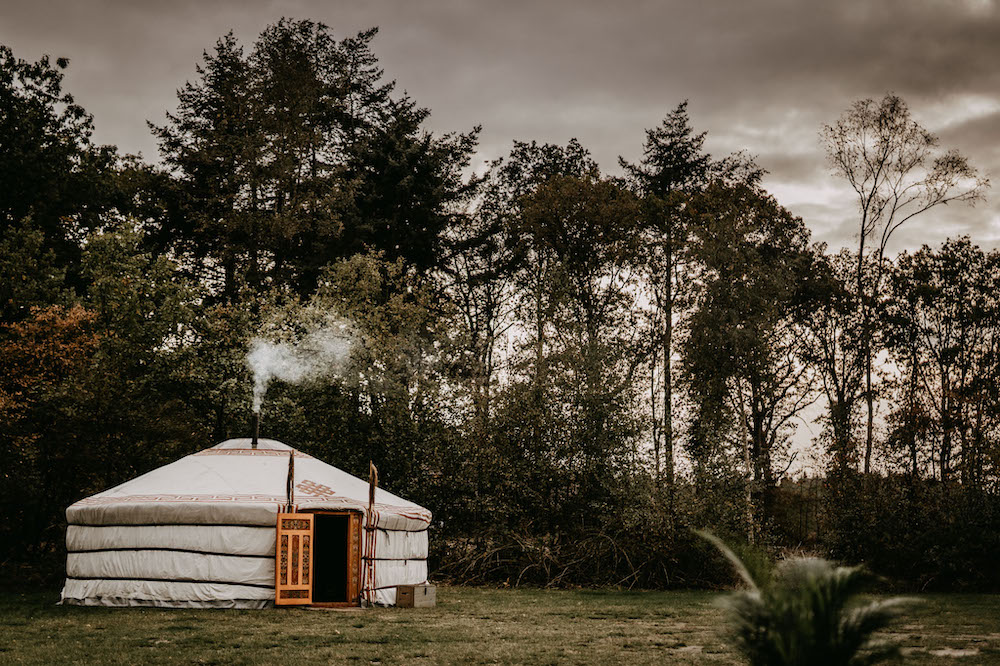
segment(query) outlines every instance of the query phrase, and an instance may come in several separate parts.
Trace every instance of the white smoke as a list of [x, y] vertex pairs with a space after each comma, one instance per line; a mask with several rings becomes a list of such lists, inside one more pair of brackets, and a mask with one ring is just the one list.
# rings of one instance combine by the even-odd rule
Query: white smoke
[[259, 414], [269, 383], [274, 379], [296, 384], [307, 380], [338, 375], [342, 372], [350, 355], [353, 335], [351, 326], [343, 322], [338, 322], [310, 333], [296, 343], [274, 342], [255, 337], [251, 342], [246, 361], [254, 376], [253, 411]]

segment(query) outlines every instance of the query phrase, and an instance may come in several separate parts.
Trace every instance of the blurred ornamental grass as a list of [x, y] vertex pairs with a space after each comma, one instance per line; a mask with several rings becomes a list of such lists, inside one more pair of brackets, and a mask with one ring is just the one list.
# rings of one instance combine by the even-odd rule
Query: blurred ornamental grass
[[698, 531], [699, 535], [715, 545], [730, 562], [748, 588], [731, 594], [726, 601], [731, 617], [732, 639], [735, 647], [752, 665], [785, 666], [854, 666], [872, 664], [900, 657], [898, 644], [874, 637], [876, 633], [887, 628], [898, 614], [901, 606], [913, 600], [900, 597], [866, 603], [859, 598], [864, 588], [873, 581], [873, 577], [861, 567], [838, 566], [824, 559], [807, 557], [791, 558], [776, 564], [757, 549], [741, 548], [741, 555], [709, 531]]

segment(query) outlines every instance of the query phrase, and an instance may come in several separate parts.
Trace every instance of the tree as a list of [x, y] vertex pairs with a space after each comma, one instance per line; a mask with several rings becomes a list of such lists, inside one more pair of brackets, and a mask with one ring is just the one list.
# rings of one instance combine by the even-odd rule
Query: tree
[[699, 267], [693, 310], [688, 322], [688, 336], [682, 348], [683, 368], [700, 413], [721, 410], [723, 401], [735, 422], [736, 437], [745, 459], [748, 491], [748, 536], [752, 542], [757, 531], [773, 516], [773, 492], [783, 472], [777, 463], [786, 448], [792, 420], [816, 399], [813, 367], [804, 362], [804, 314], [812, 308], [815, 256], [808, 244], [809, 234], [801, 219], [793, 216], [760, 190], [749, 186], [724, 187], [715, 184], [690, 202], [691, 234], [688, 251], [694, 264]]
[[445, 272], [448, 276], [447, 288], [461, 315], [474, 357], [473, 366], [467, 370], [475, 380], [473, 391], [480, 416], [484, 424], [488, 422], [492, 379], [498, 360], [495, 349], [501, 338], [518, 317], [534, 330], [534, 370], [537, 378], [542, 372], [546, 333], [544, 329], [547, 309], [548, 258], [541, 247], [533, 246], [525, 235], [522, 223], [525, 207], [533, 194], [550, 179], [560, 176], [596, 177], [598, 169], [588, 152], [574, 139], [565, 146], [516, 142], [508, 156], [493, 161], [479, 184], [473, 208], [468, 215], [460, 217], [450, 232]]
[[13, 323], [0, 325], [0, 417], [5, 425], [0, 431], [0, 451], [4, 464], [0, 479], [0, 499], [9, 509], [6, 520], [0, 529], [5, 557], [24, 557], [24, 549], [35, 557], [54, 542], [49, 537], [60, 538], [57, 516], [65, 509], [64, 501], [73, 497], [73, 487], [64, 481], [78, 472], [71, 463], [74, 454], [59, 429], [60, 412], [67, 402], [72, 403], [76, 395], [65, 389], [67, 382], [90, 368], [99, 339], [93, 330], [94, 314], [79, 306], [33, 307], [28, 315]]
[[597, 178], [599, 173], [597, 165], [586, 150], [573, 139], [565, 148], [550, 144], [540, 146], [535, 143], [516, 143], [508, 161], [494, 166], [500, 171], [498, 183], [500, 190], [492, 193], [507, 212], [503, 214], [504, 233], [512, 251], [511, 260], [519, 293], [518, 312], [521, 321], [532, 328], [528, 338], [533, 349], [531, 370], [536, 390], [541, 390], [547, 383], [546, 347], [549, 339], [548, 327], [555, 305], [551, 288], [555, 261], [550, 248], [543, 243], [524, 226], [525, 209], [529, 204], [532, 195], [550, 179], [560, 176], [583, 178]]
[[57, 305], [44, 308], [38, 307], [32, 309], [30, 318], [13, 324], [4, 324], [2, 364], [4, 384], [0, 388], [0, 414], [6, 423], [10, 423], [23, 416], [32, 402], [63, 377], [78, 370], [86, 364], [97, 345], [97, 337], [92, 330], [94, 314], [77, 305], [67, 308]]
[[385, 81], [371, 48], [375, 28], [338, 42], [325, 24], [284, 19], [262, 31], [248, 57], [231, 34], [222, 38], [196, 71], [200, 79], [179, 91], [177, 113], [168, 114], [166, 125], [152, 127], [174, 179], [167, 196], [174, 204], [169, 226], [178, 233], [176, 248], [194, 260], [201, 276], [217, 284], [223, 298], [231, 302], [243, 281], [255, 288], [279, 286], [306, 298], [315, 288], [326, 264], [370, 248], [411, 261], [425, 270], [439, 264], [442, 238], [467, 193], [462, 173], [474, 148], [478, 131], [437, 137], [419, 129], [430, 113], [405, 96], [394, 97], [394, 83]]
[[44, 232], [36, 227], [28, 217], [17, 224], [9, 226], [0, 238], [0, 322], [12, 322], [20, 320], [35, 307], [42, 307], [67, 300], [68, 295], [65, 289], [65, 268], [58, 266], [55, 252], [46, 245]]
[[320, 318], [334, 315], [352, 323], [350, 362], [342, 373], [295, 395], [297, 405], [310, 406], [291, 417], [286, 428], [298, 430], [315, 451], [344, 462], [345, 467], [359, 475], [372, 458], [378, 464], [381, 478], [393, 483], [391, 487], [439, 509], [438, 520], [463, 526], [474, 524], [468, 517], [478, 508], [470, 506], [475, 487], [486, 480], [473, 473], [478, 442], [457, 437], [458, 426], [448, 418], [458, 412], [447, 381], [447, 337], [454, 324], [454, 313], [449, 303], [440, 301], [433, 282], [401, 257], [390, 261], [380, 253], [370, 253], [339, 261], [324, 270], [317, 293], [288, 321], [297, 326], [311, 315]]
[[[591, 529], [597, 520], [586, 507], [604, 506], [613, 500], [625, 469], [635, 465], [634, 374], [643, 357], [635, 319], [634, 257], [636, 237], [633, 231], [640, 211], [636, 197], [613, 182], [594, 175], [580, 177], [552, 175], [523, 200], [510, 233], [519, 263], [517, 283], [520, 294], [518, 315], [523, 333], [515, 342], [511, 381], [501, 393], [494, 437], [502, 460], [523, 478], [517, 481], [524, 496], [516, 514], [538, 523], [535, 532], [550, 535]], [[549, 507], [544, 518], [534, 516], [543, 507]]]
[[176, 113], [167, 113], [167, 125], [158, 127], [148, 123], [159, 142], [164, 161], [174, 175], [164, 196], [172, 203], [167, 228], [169, 246], [193, 262], [197, 276], [222, 292], [226, 300], [233, 301], [238, 290], [243, 247], [265, 243], [258, 230], [259, 224], [256, 214], [260, 197], [260, 163], [262, 159], [264, 137], [255, 125], [254, 95], [249, 67], [234, 36], [230, 33], [217, 41], [212, 53], [204, 52], [203, 63], [195, 67], [200, 81], [186, 83], [178, 92], [178, 107]]
[[[476, 183], [476, 194], [465, 213], [457, 217], [447, 233], [442, 270], [444, 295], [456, 314], [455, 329], [442, 343], [451, 378], [458, 386], [468, 408], [461, 432], [470, 443], [467, 454], [478, 483], [472, 487], [471, 511], [475, 525], [495, 522], [515, 511], [499, 498], [522, 492], [511, 488], [522, 468], [516, 461], [524, 451], [500, 453], [506, 438], [499, 436], [498, 414], [506, 411], [508, 404], [525, 399], [532, 407], [519, 415], [531, 422], [530, 449], [542, 439], [538, 418], [541, 396], [538, 380], [529, 384], [532, 398], [521, 394], [519, 384], [510, 385], [510, 370], [531, 367], [536, 380], [543, 376], [549, 303], [547, 255], [534, 263], [539, 248], [528, 245], [522, 232], [523, 213], [534, 192], [559, 175], [597, 174], [597, 167], [585, 149], [572, 139], [566, 146], [515, 142], [509, 154], [490, 163], [487, 173]], [[522, 344], [520, 330], [534, 330], [533, 343]], [[533, 365], [521, 353], [530, 348]]]
[[857, 439], [856, 434], [859, 402], [863, 396], [864, 357], [859, 337], [862, 331], [855, 290], [850, 287], [855, 274], [855, 258], [847, 249], [829, 256], [821, 245], [817, 250], [817, 282], [818, 294], [813, 307], [806, 315], [805, 331], [807, 338], [804, 360], [817, 369], [827, 407], [824, 426], [824, 433], [831, 464], [829, 471], [830, 476], [839, 479], [857, 467]]
[[[619, 394], [632, 380], [632, 375], [638, 363], [638, 354], [632, 353], [635, 346], [635, 322], [630, 320], [634, 295], [630, 288], [637, 247], [637, 237], [633, 230], [640, 217], [638, 201], [632, 194], [609, 181], [554, 175], [531, 196], [524, 211], [521, 232], [543, 254], [550, 254], [554, 263], [549, 287], [554, 338], [578, 350], [583, 364], [579, 369], [585, 391], [591, 394], [591, 403], [594, 396]], [[629, 358], [622, 375], [614, 365], [607, 366], [608, 358]]]
[[[662, 431], [664, 474], [672, 505], [674, 474], [674, 397], [673, 359], [675, 352], [675, 322], [689, 289], [688, 271], [683, 259], [688, 238], [683, 211], [687, 198], [701, 191], [714, 181], [752, 184], [759, 181], [762, 171], [749, 159], [741, 155], [732, 155], [717, 162], [704, 149], [707, 132], [694, 133], [687, 110], [688, 101], [684, 101], [668, 114], [659, 127], [647, 130], [642, 159], [638, 164], [632, 164], [619, 157], [619, 163], [626, 171], [628, 183], [644, 198], [644, 214], [640, 232], [643, 237], [644, 265], [652, 293], [654, 326], [659, 328], [658, 340], [661, 375], [662, 428], [658, 427], [655, 398], [651, 403], [655, 468], [660, 478]], [[655, 352], [650, 370], [653, 385], [657, 369]]]
[[[864, 397], [867, 407], [864, 472], [870, 472], [874, 430], [875, 396], [872, 379], [874, 321], [882, 286], [883, 262], [889, 241], [895, 232], [913, 218], [939, 206], [951, 203], [976, 203], [990, 183], [980, 176], [964, 156], [953, 150], [942, 153], [936, 151], [939, 139], [912, 118], [909, 108], [901, 98], [890, 93], [878, 102], [872, 99], [857, 100], [834, 125], [824, 125], [821, 134], [829, 161], [835, 172], [846, 180], [857, 198], [859, 218], [859, 239], [855, 285], [858, 294], [862, 331], [858, 338], [863, 347], [864, 375]], [[868, 286], [864, 281], [866, 250], [870, 242], [874, 253], [874, 277]]]
[[75, 436], [89, 439], [89, 444], [78, 451], [76, 488], [89, 483], [96, 489], [113, 485], [175, 457], [178, 452], [189, 453], [200, 437], [207, 437], [209, 413], [196, 413], [188, 399], [191, 386], [186, 380], [184, 351], [200, 290], [183, 277], [176, 262], [144, 248], [144, 236], [133, 222], [89, 235], [82, 261], [82, 272], [89, 284], [82, 303], [94, 314], [94, 329], [100, 338], [91, 373], [76, 377], [72, 387], [77, 397], [75, 408], [88, 416], [76, 425]]
[[477, 145], [479, 126], [468, 133], [450, 133], [437, 137], [419, 128], [431, 112], [414, 106], [411, 100], [405, 98], [392, 104], [384, 124], [360, 141], [351, 151], [345, 175], [351, 185], [351, 206], [345, 217], [346, 228], [340, 253], [345, 256], [369, 247], [385, 252], [389, 259], [403, 258], [424, 271], [440, 268], [446, 259], [449, 230], [459, 222], [458, 211], [468, 203], [475, 189], [475, 177], [466, 183], [463, 174]]
[[913, 254], [905, 253], [897, 259], [898, 269], [891, 274], [891, 305], [888, 309], [892, 359], [905, 379], [900, 403], [910, 418], [902, 420], [898, 434], [909, 451], [913, 474], [917, 472], [917, 436], [922, 432], [933, 445], [930, 463], [941, 481], [948, 482], [957, 470], [964, 484], [980, 488], [988, 476], [986, 443], [993, 437], [988, 431], [996, 393], [990, 379], [996, 375], [996, 354], [1000, 340], [1000, 312], [996, 296], [1000, 278], [988, 256], [966, 238], [946, 241], [937, 251], [925, 246]]
[[[43, 270], [51, 277], [62, 272], [68, 285], [80, 291], [83, 286], [79, 273], [80, 242], [87, 233], [102, 226], [110, 213], [128, 211], [129, 202], [118, 181], [118, 170], [125, 167], [113, 146], [92, 145], [93, 119], [62, 87], [63, 72], [69, 65], [69, 59], [57, 58], [53, 64], [48, 55], [33, 63], [16, 58], [9, 47], [0, 45], [0, 184], [0, 241], [8, 244], [24, 233], [27, 225], [40, 234], [47, 252], [38, 258], [49, 266]], [[27, 314], [29, 303], [3, 303], [4, 318]]]

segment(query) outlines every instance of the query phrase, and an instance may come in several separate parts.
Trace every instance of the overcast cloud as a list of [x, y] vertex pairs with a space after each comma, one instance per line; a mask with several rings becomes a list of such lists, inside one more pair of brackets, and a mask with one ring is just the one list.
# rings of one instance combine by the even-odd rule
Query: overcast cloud
[[374, 48], [390, 78], [433, 112], [428, 127], [436, 132], [463, 130], [483, 124], [479, 161], [505, 154], [513, 139], [561, 142], [577, 136], [609, 173], [616, 173], [618, 154], [634, 161], [639, 155], [645, 131], [686, 98], [694, 126], [709, 133], [709, 147], [716, 155], [747, 149], [770, 172], [765, 185], [786, 206], [804, 218], [817, 239], [836, 245], [853, 242], [854, 222], [851, 196], [827, 171], [818, 135], [822, 123], [833, 122], [853, 100], [892, 91], [905, 98], [920, 121], [941, 136], [943, 146], [958, 148], [996, 182], [986, 202], [973, 209], [953, 207], [914, 221], [898, 239], [897, 250], [966, 233], [983, 246], [1000, 247], [1000, 10], [994, 0], [812, 0], [629, 2], [565, 0], [561, 2], [384, 1], [212, 2], [6, 2], [0, 8], [0, 40], [26, 60], [46, 54], [71, 58], [66, 87], [96, 117], [96, 139], [155, 161], [159, 156], [144, 121], [159, 122], [176, 103], [175, 90], [193, 76], [202, 52], [230, 28], [248, 46], [264, 26], [284, 16], [324, 21], [341, 37], [377, 24], [381, 29]]

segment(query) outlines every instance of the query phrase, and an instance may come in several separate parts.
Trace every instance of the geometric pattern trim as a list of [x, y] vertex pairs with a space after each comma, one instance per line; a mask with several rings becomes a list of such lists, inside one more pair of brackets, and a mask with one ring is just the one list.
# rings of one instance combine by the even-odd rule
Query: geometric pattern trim
[[[191, 455], [200, 456], [212, 456], [216, 455], [227, 456], [247, 456], [270, 457], [282, 457], [287, 458], [289, 454], [289, 450], [257, 449], [206, 449]], [[314, 457], [296, 450], [294, 453], [294, 458], [309, 459]]]
[[306, 530], [310, 529], [310, 522], [306, 520], [283, 518], [281, 521], [281, 530]]
[[[89, 497], [78, 501], [74, 506], [88, 506], [131, 503], [210, 503], [284, 504], [287, 497], [257, 494], [162, 494], [96, 497]], [[318, 484], [306, 480], [295, 486], [303, 492], [303, 500], [315, 499], [346, 506], [355, 509], [360, 508], [360, 502], [337, 496], [335, 492], [322, 484]], [[381, 511], [428, 523], [430, 522], [430, 513], [409, 507], [405, 508], [376, 502], [375, 509]]]
[[167, 494], [118, 496], [96, 497], [85, 498], [76, 503], [80, 505], [95, 505], [125, 503], [160, 502], [170, 503], [197, 502], [229, 502], [252, 503], [267, 503], [284, 502], [286, 498], [277, 496], [254, 494]]

